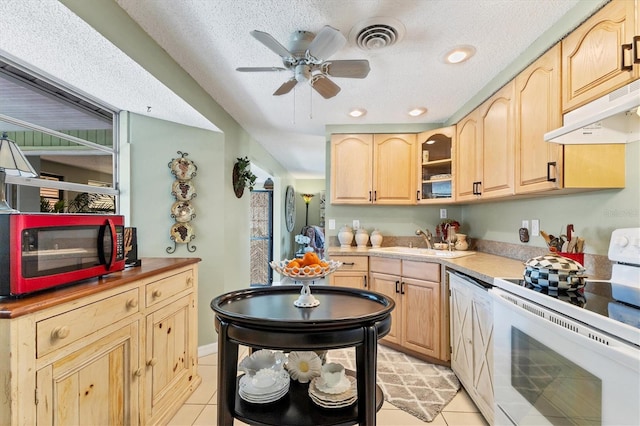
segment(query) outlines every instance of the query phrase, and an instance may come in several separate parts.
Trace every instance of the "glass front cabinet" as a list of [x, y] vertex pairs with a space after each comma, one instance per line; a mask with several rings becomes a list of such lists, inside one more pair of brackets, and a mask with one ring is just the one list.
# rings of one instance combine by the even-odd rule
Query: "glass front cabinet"
[[452, 160], [455, 146], [454, 140], [455, 136], [455, 126], [422, 132], [418, 135], [419, 149], [419, 155], [418, 164], [422, 164], [419, 168], [417, 199], [418, 204], [435, 204], [454, 201], [453, 193], [455, 195], [454, 180], [455, 172]]

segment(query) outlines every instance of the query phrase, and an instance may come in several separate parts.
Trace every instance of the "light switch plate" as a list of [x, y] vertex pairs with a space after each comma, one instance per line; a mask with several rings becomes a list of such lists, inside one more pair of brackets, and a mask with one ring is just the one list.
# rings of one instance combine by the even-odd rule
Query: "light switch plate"
[[355, 219], [353, 221], [353, 229], [358, 229], [360, 228], [360, 224], [359, 220]]
[[329, 219], [328, 225], [328, 229], [331, 230], [335, 230], [336, 226], [336, 223], [335, 219]]
[[521, 226], [522, 228], [526, 228], [528, 231], [529, 227], [529, 220], [522, 220], [522, 224]]
[[447, 217], [447, 209], [440, 209], [440, 219], [446, 219]]
[[537, 219], [533, 219], [531, 222], [531, 235], [534, 236], [539, 236], [540, 234], [540, 227], [539, 220]]

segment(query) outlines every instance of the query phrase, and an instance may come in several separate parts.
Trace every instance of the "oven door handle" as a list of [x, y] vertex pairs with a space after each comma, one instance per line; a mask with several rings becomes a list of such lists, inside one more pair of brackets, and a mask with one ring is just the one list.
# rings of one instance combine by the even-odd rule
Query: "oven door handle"
[[[117, 244], [115, 223], [110, 219], [106, 219], [106, 223], [100, 227], [98, 234], [98, 254], [99, 260], [101, 264], [105, 265], [106, 270], [110, 270], [115, 260], [117, 253]], [[110, 237], [110, 242], [108, 243], [111, 247], [111, 252], [108, 260], [106, 257], [105, 236], [108, 228], [111, 239]]]

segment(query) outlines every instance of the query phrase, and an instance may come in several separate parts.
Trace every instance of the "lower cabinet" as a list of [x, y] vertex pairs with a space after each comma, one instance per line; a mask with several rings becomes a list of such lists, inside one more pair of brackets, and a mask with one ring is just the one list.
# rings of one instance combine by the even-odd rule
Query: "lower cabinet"
[[493, 317], [492, 302], [487, 290], [454, 274], [449, 273], [450, 302], [451, 367], [489, 424], [493, 424], [494, 415], [493, 362]]
[[368, 289], [368, 256], [342, 255], [334, 255], [330, 258], [335, 261], [339, 261], [344, 264], [335, 272], [329, 276], [329, 284], [335, 286], [362, 289]]
[[[182, 267], [164, 268], [162, 273], [145, 273], [141, 279], [123, 279], [122, 285], [105, 285], [104, 290], [95, 291], [95, 283], [64, 289], [72, 295], [67, 301], [42, 309], [35, 307], [31, 313], [0, 319], [0, 374], [7, 397], [0, 400], [0, 424], [67, 425], [108, 425], [166, 424], [202, 380], [197, 374], [197, 313], [195, 299], [197, 292], [197, 263]], [[15, 305], [30, 302], [27, 297]]]
[[442, 317], [441, 313], [440, 264], [390, 258], [370, 257], [370, 286], [372, 291], [379, 292], [392, 299], [396, 303], [396, 307], [392, 314], [392, 322], [391, 331], [381, 340], [409, 350], [415, 353], [438, 359], [444, 359], [441, 351]]

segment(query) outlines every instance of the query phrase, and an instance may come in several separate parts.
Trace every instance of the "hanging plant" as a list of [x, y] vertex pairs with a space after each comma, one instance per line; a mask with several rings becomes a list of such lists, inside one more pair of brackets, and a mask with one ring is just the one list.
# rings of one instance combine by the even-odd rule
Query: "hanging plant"
[[247, 187], [252, 191], [257, 177], [251, 172], [250, 167], [250, 162], [247, 156], [243, 158], [237, 158], [237, 161], [234, 166], [233, 171], [233, 181], [234, 191], [237, 197], [237, 198], [241, 198], [244, 192], [244, 188]]

